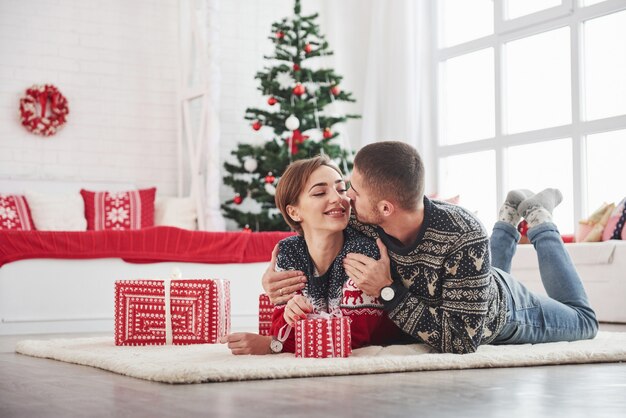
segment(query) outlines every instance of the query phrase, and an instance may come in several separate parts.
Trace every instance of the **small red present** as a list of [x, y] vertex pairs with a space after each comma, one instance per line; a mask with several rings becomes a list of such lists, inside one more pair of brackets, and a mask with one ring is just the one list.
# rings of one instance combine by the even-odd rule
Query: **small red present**
[[526, 220], [523, 220], [519, 223], [517, 228], [521, 236], [520, 239], [519, 244], [529, 244], [530, 242], [527, 235], [528, 229], [528, 224]]
[[137, 280], [115, 281], [115, 345], [156, 345], [173, 344], [178, 345], [216, 343], [219, 338], [230, 333], [230, 293], [228, 280], [187, 279], [183, 280]]
[[335, 317], [328, 315], [308, 315], [307, 319], [297, 321], [295, 325], [295, 356], [309, 358], [347, 357], [352, 353], [351, 344], [350, 319], [347, 317]]
[[270, 330], [272, 322], [272, 318], [274, 306], [270, 301], [269, 296], [265, 294], [261, 294], [259, 297], [259, 334], [265, 336], [270, 335]]

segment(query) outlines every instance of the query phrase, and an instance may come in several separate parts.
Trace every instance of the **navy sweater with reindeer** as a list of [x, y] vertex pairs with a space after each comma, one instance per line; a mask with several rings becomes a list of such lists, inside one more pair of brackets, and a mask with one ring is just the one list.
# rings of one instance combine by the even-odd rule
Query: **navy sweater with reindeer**
[[439, 352], [462, 353], [474, 352], [478, 346], [493, 341], [504, 325], [507, 308], [505, 290], [497, 272], [490, 264], [488, 236], [483, 226], [474, 215], [462, 207], [424, 198], [425, 211], [423, 224], [413, 245], [404, 246], [380, 228], [360, 223], [353, 218], [349, 226], [374, 239], [380, 237], [387, 247], [391, 263], [391, 270], [396, 286], [396, 297], [384, 306], [390, 317], [405, 333], [426, 343]]
[[[404, 336], [402, 332], [389, 318], [378, 298], [369, 296], [355, 286], [354, 282], [348, 278], [343, 267], [343, 260], [348, 253], [360, 253], [376, 259], [380, 258], [378, 247], [374, 241], [349, 228], [344, 231], [344, 244], [340, 252], [324, 275], [317, 274], [309, 254], [305, 240], [299, 235], [280, 240], [276, 266], [277, 270], [299, 270], [304, 272], [308, 280], [301, 293], [311, 301], [316, 313], [335, 313], [339, 311], [343, 315], [351, 318], [351, 333], [352, 349], [370, 345], [386, 345], [398, 342]], [[277, 305], [274, 309], [271, 330], [271, 335], [278, 336], [282, 327], [286, 325], [283, 315], [285, 305]], [[290, 332], [282, 351], [295, 352], [294, 332]]]

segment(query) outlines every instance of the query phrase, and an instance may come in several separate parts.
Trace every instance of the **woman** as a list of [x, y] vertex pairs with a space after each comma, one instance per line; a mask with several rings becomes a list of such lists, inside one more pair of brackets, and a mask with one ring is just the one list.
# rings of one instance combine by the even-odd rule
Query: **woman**
[[[339, 169], [325, 155], [297, 161], [289, 166], [280, 179], [276, 190], [275, 203], [285, 220], [299, 235], [284, 239], [279, 243], [276, 264], [276, 270], [301, 270], [308, 276], [303, 288], [285, 304], [275, 306], [271, 329], [272, 339], [252, 334], [232, 334], [227, 340], [233, 354], [263, 354], [295, 351], [294, 332], [284, 332], [299, 319], [304, 319], [308, 313], [324, 313], [340, 314], [351, 318], [352, 348], [368, 345], [379, 345], [392, 343], [401, 334], [398, 328], [388, 319], [378, 298], [370, 297], [356, 287], [348, 277], [343, 267], [343, 259], [349, 252], [357, 252], [378, 259], [380, 255], [376, 243], [347, 228], [351, 210], [345, 182]], [[288, 336], [282, 341], [278, 339], [279, 334]]]
[[386, 316], [378, 299], [369, 296], [356, 287], [348, 277], [343, 267], [343, 260], [347, 253], [357, 252], [379, 260], [380, 256], [376, 243], [347, 228], [351, 210], [345, 182], [339, 169], [324, 155], [309, 159], [296, 161], [289, 166], [281, 178], [276, 191], [275, 201], [285, 220], [298, 234], [280, 241], [276, 265], [277, 270], [302, 270], [308, 279], [304, 288], [284, 305], [277, 305], [274, 311], [271, 330], [272, 337], [272, 352], [295, 351], [293, 333], [289, 333], [286, 341], [279, 341], [278, 337], [284, 327], [293, 325], [297, 320], [306, 318], [308, 313], [327, 313], [351, 317], [352, 348], [374, 344], [378, 345], [390, 342], [400, 334], [397, 328]]

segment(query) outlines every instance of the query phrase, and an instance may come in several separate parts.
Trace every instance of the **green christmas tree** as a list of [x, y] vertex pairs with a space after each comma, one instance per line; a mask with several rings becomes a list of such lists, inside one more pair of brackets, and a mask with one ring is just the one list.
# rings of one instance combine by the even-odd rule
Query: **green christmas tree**
[[[351, 169], [352, 151], [341, 147], [336, 126], [350, 118], [359, 118], [359, 115], [336, 115], [334, 106], [332, 114], [323, 110], [337, 101], [355, 102], [350, 93], [341, 89], [341, 77], [331, 69], [313, 67], [316, 58], [332, 55], [325, 37], [321, 35], [316, 21], [318, 14], [301, 16], [300, 0], [295, 0], [294, 15], [272, 25], [272, 34], [269, 38], [275, 45], [274, 55], [263, 57], [271, 64], [255, 74], [260, 83], [259, 89], [266, 98], [268, 106], [264, 108], [246, 108], [245, 120], [250, 121], [252, 130], [273, 129], [272, 139], [259, 146], [248, 144], [239, 144], [231, 153], [238, 163], [225, 162], [224, 167], [228, 174], [224, 176], [224, 183], [234, 188], [234, 196], [221, 205], [226, 217], [234, 220], [240, 227], [259, 231], [278, 230], [290, 230], [274, 204], [275, 187], [287, 166], [293, 161], [325, 153], [346, 172]], [[252, 199], [257, 202], [260, 209], [253, 211], [243, 211], [240, 206], [245, 199]]]

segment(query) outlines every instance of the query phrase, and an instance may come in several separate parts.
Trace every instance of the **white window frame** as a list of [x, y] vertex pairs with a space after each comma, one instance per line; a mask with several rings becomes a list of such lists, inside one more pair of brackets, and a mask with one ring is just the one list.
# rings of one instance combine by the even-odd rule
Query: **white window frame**
[[[583, 44], [582, 25], [587, 20], [626, 10], [626, 0], [609, 0], [590, 6], [582, 6], [582, 0], [563, 0], [562, 5], [510, 20], [504, 20], [503, 0], [494, 0], [494, 34], [449, 47], [439, 48], [440, 32], [437, 7], [431, 7], [431, 21], [433, 25], [431, 71], [431, 116], [433, 160], [437, 189], [441, 189], [440, 159], [452, 156], [483, 151], [496, 151], [496, 185], [497, 207], [493, 209], [495, 214], [502, 204], [506, 193], [507, 181], [504, 168], [506, 163], [506, 150], [510, 147], [567, 138], [571, 138], [572, 148], [574, 206], [574, 219], [582, 219], [588, 214], [587, 199], [586, 147], [585, 140], [588, 135], [622, 129], [626, 129], [626, 114], [622, 115], [589, 121], [583, 120], [583, 75], [582, 48]], [[566, 26], [570, 27], [571, 35], [570, 49], [571, 69], [571, 124], [506, 135], [503, 130], [504, 110], [502, 100], [504, 93], [503, 71], [504, 67], [503, 45], [511, 41]], [[495, 112], [495, 136], [490, 138], [450, 145], [440, 145], [440, 121], [439, 100], [442, 96], [440, 86], [440, 63], [449, 59], [489, 47], [493, 48], [494, 54]]]

